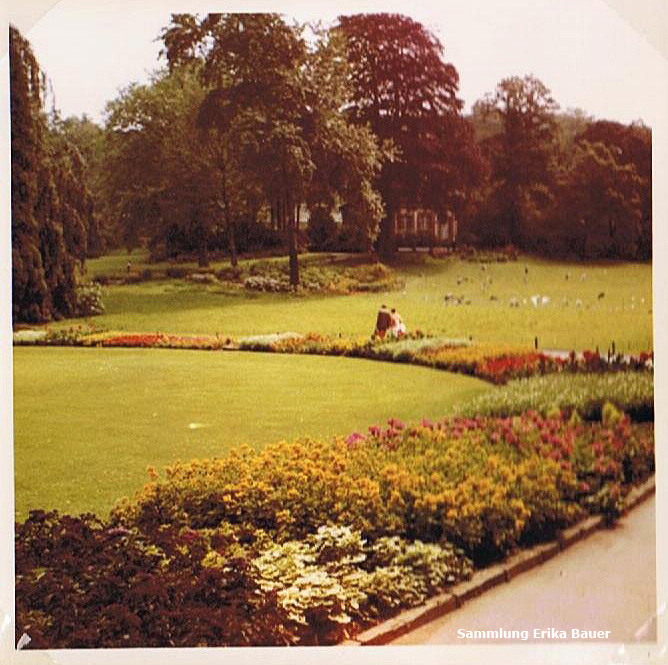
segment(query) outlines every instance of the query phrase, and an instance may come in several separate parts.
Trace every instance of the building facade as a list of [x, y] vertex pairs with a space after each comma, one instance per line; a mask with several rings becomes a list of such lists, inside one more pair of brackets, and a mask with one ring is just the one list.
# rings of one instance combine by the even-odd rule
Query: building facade
[[407, 244], [429, 244], [433, 243], [439, 245], [450, 246], [455, 245], [457, 236], [457, 220], [453, 213], [449, 211], [441, 217], [434, 210], [419, 208], [402, 208], [395, 214], [394, 225], [395, 235], [399, 244], [403, 241]]

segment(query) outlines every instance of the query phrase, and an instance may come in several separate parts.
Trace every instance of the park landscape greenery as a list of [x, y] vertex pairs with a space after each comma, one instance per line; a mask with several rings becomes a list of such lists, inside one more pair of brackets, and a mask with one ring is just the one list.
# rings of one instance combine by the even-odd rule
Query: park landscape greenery
[[[343, 16], [332, 30], [290, 26], [278, 15], [175, 15], [161, 36], [169, 66], [145, 85], [131, 85], [108, 104], [106, 126], [44, 112], [39, 67], [27, 41], [11, 28], [12, 111], [16, 532], [16, 630], [39, 648], [334, 644], [405, 607], [416, 605], [519, 548], [543, 541], [590, 513], [617, 519], [629, 489], [654, 473], [652, 342], [650, 129], [558, 113], [548, 89], [533, 77], [506, 79], [464, 118], [457, 95], [458, 76], [435, 36], [407, 17], [392, 15]], [[408, 204], [456, 213], [466, 246], [438, 249], [433, 238], [395, 238], [391, 213]], [[372, 337], [376, 310], [383, 301], [399, 309], [410, 331], [401, 341]], [[425, 242], [430, 252], [396, 252], [397, 244]], [[300, 219], [303, 205], [312, 213], [305, 229]]]

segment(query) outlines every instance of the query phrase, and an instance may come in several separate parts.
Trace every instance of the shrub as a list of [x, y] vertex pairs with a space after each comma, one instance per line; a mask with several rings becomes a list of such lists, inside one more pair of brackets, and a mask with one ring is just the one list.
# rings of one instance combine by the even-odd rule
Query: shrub
[[190, 271], [188, 268], [180, 266], [170, 266], [165, 269], [165, 274], [167, 278], [184, 279], [188, 275]]
[[40, 648], [126, 647], [254, 645], [285, 644], [291, 640], [285, 629], [287, 618], [273, 594], [261, 590], [248, 559], [240, 556], [229, 558], [225, 567], [203, 566], [207, 545], [200, 535], [171, 528], [162, 529], [159, 545], [130, 530], [110, 528], [92, 515], [75, 518], [36, 510], [16, 531], [16, 559], [17, 637], [25, 631], [31, 638], [30, 646]]
[[225, 525], [220, 528], [196, 531], [165, 526], [147, 534], [107, 525], [90, 514], [76, 518], [34, 510], [24, 524], [17, 526], [16, 566], [17, 574], [17, 634], [29, 633], [32, 647], [43, 648], [195, 646], [314, 644], [333, 644], [348, 636], [351, 625], [360, 626], [397, 608], [414, 605], [470, 574], [470, 563], [455, 548], [404, 542], [397, 538], [381, 540], [371, 545], [348, 527], [324, 527], [302, 540], [274, 543], [259, 531]]
[[75, 316], [82, 317], [97, 315], [105, 313], [105, 307], [102, 298], [102, 288], [100, 283], [89, 282], [78, 284], [76, 288], [76, 305]]
[[555, 406], [560, 410], [569, 412], [576, 411], [586, 420], [601, 420], [603, 407], [607, 401], [636, 421], [654, 420], [653, 396], [653, 375], [648, 372], [613, 372], [601, 374], [557, 374], [512, 381], [505, 386], [477, 397], [458, 409], [461, 414], [471, 416], [476, 415], [506, 417], [532, 410], [545, 414]]
[[[238, 252], [249, 252], [279, 247], [284, 241], [283, 233], [251, 218], [245, 218], [237, 221], [236, 226], [236, 240]], [[220, 245], [229, 251], [228, 235], [225, 233], [221, 239]]]
[[281, 292], [287, 292], [293, 289], [286, 276], [279, 279], [270, 277], [260, 276], [249, 276], [244, 281], [244, 287], [249, 290], [258, 291]]
[[307, 235], [310, 248], [314, 251], [330, 251], [336, 247], [336, 240], [338, 232], [338, 227], [329, 210], [323, 206], [316, 206], [311, 211], [308, 224]]
[[[280, 541], [304, 538], [329, 521], [350, 526], [372, 540], [391, 535], [426, 542], [453, 542], [478, 562], [498, 557], [522, 540], [547, 537], [596, 504], [590, 496], [610, 482], [631, 483], [649, 474], [653, 464], [653, 440], [650, 434], [629, 425], [626, 419], [614, 427], [574, 424], [561, 418], [545, 419], [535, 414], [514, 419], [460, 418], [411, 428], [393, 419], [386, 428], [372, 427], [368, 434], [357, 433], [329, 441], [306, 440], [267, 446], [261, 452], [233, 451], [227, 458], [178, 463], [166, 469], [166, 477], [149, 483], [134, 499], [125, 499], [112, 512], [116, 524], [148, 530], [163, 522], [196, 529], [215, 528], [222, 523], [243, 524], [267, 531]], [[589, 482], [590, 490], [578, 495], [580, 480]], [[610, 446], [599, 446], [598, 441], [610, 441]]]

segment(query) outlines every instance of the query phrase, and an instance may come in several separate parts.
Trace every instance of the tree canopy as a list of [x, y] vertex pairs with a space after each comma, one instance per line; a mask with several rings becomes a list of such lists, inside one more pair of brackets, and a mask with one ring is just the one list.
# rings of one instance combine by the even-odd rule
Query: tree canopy
[[[77, 313], [77, 286], [87, 256], [98, 255], [108, 246], [149, 246], [154, 257], [196, 253], [201, 266], [208, 265], [212, 251], [227, 250], [234, 266], [239, 253], [255, 246], [276, 247], [288, 252], [291, 284], [299, 285], [299, 250], [309, 239], [313, 247], [373, 251], [389, 257], [395, 249], [394, 220], [399, 208], [427, 208], [444, 217], [455, 214], [463, 241], [491, 245], [511, 243], [526, 250], [549, 254], [646, 259], [652, 254], [652, 130], [639, 122], [628, 124], [591, 118], [582, 110], [562, 112], [545, 84], [532, 75], [505, 78], [463, 117], [457, 69], [445, 60], [443, 43], [424, 26], [407, 16], [383, 13], [340, 16], [333, 28], [288, 23], [282, 15], [265, 13], [213, 13], [205, 15], [175, 14], [160, 35], [169, 68], [156, 71], [147, 84], [130, 84], [108, 103], [104, 129], [85, 117], [62, 119], [56, 110], [44, 111], [45, 78], [29, 44], [13, 26], [10, 31], [13, 316], [16, 321], [43, 321]], [[304, 205], [310, 213], [308, 237], [300, 225]]]
[[519, 246], [526, 245], [526, 236], [530, 235], [537, 211], [549, 202], [549, 190], [552, 184], [553, 168], [557, 153], [557, 127], [554, 115], [558, 107], [549, 90], [541, 81], [532, 76], [514, 77], [501, 80], [495, 91], [476, 104], [476, 112], [495, 117], [502, 131], [485, 139], [484, 147], [492, 169], [492, 184], [490, 195], [495, 201], [494, 208], [498, 221], [498, 236]]
[[369, 126], [382, 142], [386, 142], [395, 148], [394, 158], [385, 161], [378, 185], [387, 213], [382, 224], [379, 250], [384, 256], [394, 250], [393, 215], [401, 205], [430, 207], [442, 213], [449, 209], [461, 208], [472, 187], [478, 183], [482, 172], [482, 165], [471, 125], [461, 116], [462, 102], [457, 96], [459, 78], [455, 67], [443, 60], [443, 44], [421, 24], [406, 16], [394, 14], [359, 14], [352, 16], [340, 16], [335, 30], [344, 35], [352, 74], [353, 100], [348, 112], [356, 123]]
[[162, 34], [171, 70], [196, 62], [201, 63], [201, 81], [209, 91], [200, 108], [200, 123], [206, 130], [216, 129], [218, 134], [209, 135], [217, 145], [227, 144], [227, 164], [233, 164], [245, 182], [255, 184], [285, 232], [290, 260], [290, 278], [293, 286], [299, 283], [297, 238], [299, 211], [302, 203], [332, 205], [338, 200], [347, 203], [364, 218], [368, 237], [372, 239], [380, 214], [380, 204], [371, 182], [381, 160], [374, 135], [366, 129], [351, 126], [340, 112], [348, 97], [345, 62], [335, 39], [323, 33], [317, 35], [315, 46], [309, 47], [302, 36], [302, 26], [289, 26], [278, 14], [210, 14], [201, 19], [182, 14], [172, 16], [172, 23]]
[[93, 214], [93, 205], [84, 175], [84, 163], [80, 153], [56, 122], [50, 125], [43, 109], [43, 93], [46, 82], [29, 43], [14, 27], [10, 26], [10, 71], [12, 198], [12, 311], [14, 321], [40, 322], [75, 314], [77, 307], [77, 274], [83, 267], [86, 256], [90, 221]]

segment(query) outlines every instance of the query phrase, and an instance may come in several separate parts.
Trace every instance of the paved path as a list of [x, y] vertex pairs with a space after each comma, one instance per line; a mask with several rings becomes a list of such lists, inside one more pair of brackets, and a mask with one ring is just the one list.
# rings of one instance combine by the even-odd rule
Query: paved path
[[[656, 641], [656, 623], [653, 619], [656, 605], [655, 496], [635, 508], [612, 529], [598, 531], [545, 563], [466, 603], [459, 609], [396, 640], [393, 644], [400, 645], [437, 644], [508, 643], [514, 640], [470, 639], [458, 635], [458, 630], [473, 631], [528, 631], [528, 642], [572, 642], [572, 629], [595, 631], [610, 631], [608, 638], [593, 640], [599, 642]], [[567, 639], [534, 638], [534, 629], [566, 631]]]

